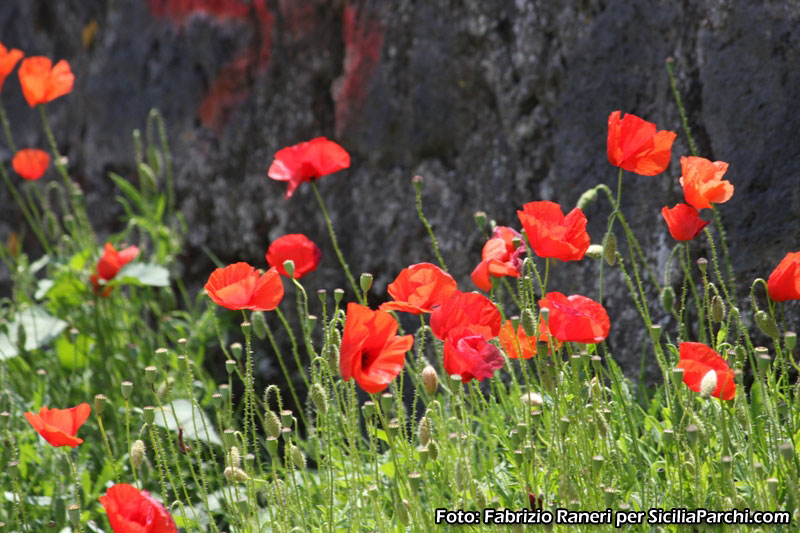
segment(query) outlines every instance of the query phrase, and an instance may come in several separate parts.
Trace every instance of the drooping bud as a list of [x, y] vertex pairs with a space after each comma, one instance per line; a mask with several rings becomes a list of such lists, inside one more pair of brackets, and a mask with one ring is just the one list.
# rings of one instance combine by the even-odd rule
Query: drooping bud
[[245, 471], [239, 467], [228, 466], [224, 470], [224, 476], [230, 481], [234, 481], [240, 483], [246, 482], [249, 477]]
[[433, 395], [436, 391], [438, 386], [438, 376], [436, 370], [431, 365], [427, 365], [423, 370], [421, 376], [422, 383], [425, 390], [429, 395]]
[[712, 300], [711, 309], [711, 314], [712, 318], [715, 322], [720, 323], [724, 320], [726, 312], [725, 304], [722, 299], [719, 295], [715, 295]]
[[757, 325], [762, 332], [771, 338], [778, 338], [780, 335], [778, 327], [774, 320], [763, 310], [759, 310], [755, 315], [755, 320]]
[[431, 461], [436, 461], [438, 457], [439, 451], [439, 446], [435, 441], [431, 440], [427, 446], [428, 454]]
[[241, 459], [239, 450], [237, 446], [231, 446], [228, 452], [227, 456], [229, 461], [229, 465], [233, 467], [241, 467]]
[[296, 446], [292, 445], [290, 451], [290, 455], [293, 462], [298, 469], [302, 470], [306, 468], [306, 458], [304, 453]]
[[313, 403], [318, 412], [323, 415], [327, 412], [328, 403], [327, 402], [327, 396], [324, 389], [319, 383], [315, 383], [311, 388], [310, 394]]
[[534, 337], [536, 332], [536, 325], [535, 316], [533, 312], [530, 308], [526, 308], [522, 310], [520, 320], [523, 330], [528, 337]]
[[130, 457], [132, 466], [136, 469], [140, 468], [144, 461], [146, 450], [145, 444], [142, 440], [138, 439], [133, 442], [131, 446]]
[[716, 388], [718, 379], [717, 374], [715, 370], [709, 370], [703, 377], [700, 384], [700, 392], [701, 396], [707, 397], [711, 395]]
[[586, 251], [585, 255], [592, 259], [600, 259], [604, 257], [604, 250], [601, 244], [591, 244]]
[[577, 208], [583, 211], [596, 200], [598, 192], [596, 188], [592, 188], [585, 191], [579, 198], [576, 205]]
[[274, 438], [280, 437], [281, 425], [280, 420], [276, 414], [271, 409], [267, 409], [265, 413], [265, 420], [264, 418], [265, 429], [268, 435]]
[[530, 407], [541, 407], [543, 403], [543, 399], [540, 393], [534, 392], [530, 392], [523, 394], [520, 398], [522, 403]]
[[267, 324], [264, 312], [262, 311], [253, 311], [250, 318], [252, 323], [253, 331], [258, 338], [262, 340], [266, 337], [267, 333]]
[[603, 250], [604, 256], [606, 262], [609, 266], [613, 266], [616, 261], [617, 241], [614, 233], [609, 233]]
[[422, 446], [426, 446], [429, 444], [433, 431], [432, 421], [427, 416], [423, 416], [420, 420], [418, 431], [419, 442]]

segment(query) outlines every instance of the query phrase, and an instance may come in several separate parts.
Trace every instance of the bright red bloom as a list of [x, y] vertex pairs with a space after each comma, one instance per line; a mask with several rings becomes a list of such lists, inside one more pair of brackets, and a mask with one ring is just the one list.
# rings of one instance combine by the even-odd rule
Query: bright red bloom
[[404, 365], [406, 352], [411, 349], [413, 342], [413, 335], [397, 336], [398, 324], [389, 312], [378, 310], [374, 311], [364, 306], [354, 303], [349, 303], [347, 309], [347, 317], [342, 337], [340, 352], [340, 369], [342, 377], [347, 382], [353, 377], [362, 389], [372, 395], [384, 391], [401, 371]]
[[23, 149], [16, 152], [12, 160], [12, 165], [15, 171], [25, 180], [37, 180], [43, 176], [50, 162], [50, 157], [48, 153], [39, 149]]
[[683, 156], [681, 160], [682, 175], [680, 182], [684, 190], [686, 202], [697, 209], [712, 208], [712, 203], [725, 203], [733, 196], [734, 187], [729, 181], [721, 179], [728, 169], [729, 164], [721, 161], [712, 162], [706, 158], [691, 156]]
[[23, 52], [17, 49], [8, 49], [0, 42], [0, 89], [1, 91], [6, 78], [13, 70], [20, 59], [24, 56]]
[[272, 180], [289, 181], [286, 198], [290, 198], [299, 184], [348, 168], [350, 164], [350, 156], [340, 145], [323, 137], [319, 137], [312, 140], [281, 149], [275, 154], [275, 158], [268, 171], [268, 175]]
[[107, 242], [104, 248], [104, 252], [98, 262], [95, 273], [91, 275], [90, 279], [96, 293], [101, 294], [107, 298], [110, 294], [112, 287], [107, 287], [101, 293], [99, 279], [109, 281], [115, 278], [121, 268], [130, 262], [138, 255], [139, 251], [138, 247], [134, 246], [130, 246], [118, 252], [111, 243]]
[[204, 287], [212, 300], [219, 305], [232, 310], [270, 311], [275, 309], [283, 298], [284, 292], [283, 284], [277, 269], [273, 267], [261, 274], [253, 267], [245, 262], [239, 262], [222, 268], [217, 268], [210, 276]]
[[699, 393], [703, 392], [724, 400], [730, 400], [734, 398], [736, 389], [734, 378], [734, 373], [724, 358], [711, 348], [701, 343], [695, 342], [683, 342], [679, 344], [680, 360], [676, 367], [684, 369], [683, 382], [692, 390]]
[[31, 107], [41, 104], [45, 104], [61, 96], [68, 94], [73, 89], [74, 76], [68, 63], [64, 60], [59, 61], [54, 67], [51, 60], [46, 57], [37, 56], [27, 58], [22, 61], [18, 74], [24, 96]]
[[800, 251], [792, 253], [788, 253], [780, 262], [770, 275], [767, 281], [768, 292], [771, 299], [775, 301], [800, 300]]
[[432, 313], [433, 309], [457, 291], [457, 285], [452, 276], [437, 266], [430, 263], [418, 263], [403, 269], [389, 286], [387, 290], [393, 300], [380, 305], [380, 309], [386, 311], [400, 311], [418, 315], [424, 313]]
[[[526, 335], [523, 326], [519, 324], [515, 335], [511, 320], [507, 320], [501, 329], [499, 335], [499, 339], [502, 346], [509, 358], [518, 359], [521, 351], [522, 359], [528, 359], [537, 354], [537, 338]], [[548, 332], [547, 325], [544, 320], [540, 320], [539, 328], [538, 341], [550, 344], [550, 339]], [[560, 342], [556, 341], [556, 345], [560, 346]]]
[[539, 256], [545, 258], [557, 258], [563, 261], [581, 260], [590, 244], [590, 238], [586, 230], [587, 220], [581, 209], [575, 208], [565, 216], [559, 204], [548, 201], [536, 201], [525, 204], [522, 211], [517, 212], [533, 251]]
[[615, 111], [610, 114], [608, 122], [607, 155], [611, 164], [637, 174], [649, 176], [657, 175], [666, 169], [670, 161], [672, 144], [677, 135], [675, 132], [665, 130], [656, 132], [656, 124], [644, 120], [635, 115], [628, 113], [620, 120], [621, 111]]
[[74, 436], [87, 419], [91, 411], [89, 403], [83, 403], [78, 406], [66, 409], [50, 409], [46, 407], [41, 407], [39, 413], [25, 412], [24, 416], [35, 430], [49, 443], [54, 447], [69, 446], [73, 448], [82, 443], [83, 439]]
[[147, 491], [141, 490], [132, 485], [122, 483], [114, 485], [108, 489], [105, 495], [98, 499], [106, 510], [111, 528], [114, 533], [177, 533], [178, 529], [172, 517], [162, 504], [151, 496]]
[[666, 206], [663, 207], [661, 213], [668, 226], [669, 231], [672, 237], [679, 241], [690, 241], [702, 232], [703, 228], [710, 223], [699, 218], [698, 212], [695, 208], [686, 204], [680, 203], [671, 209]]
[[501, 315], [493, 302], [478, 292], [469, 292], [455, 291], [451, 297], [446, 300], [439, 306], [434, 309], [430, 323], [433, 334], [438, 338], [443, 340], [447, 338], [451, 331], [456, 331], [462, 329], [469, 329], [489, 340], [496, 337], [499, 333], [502, 323]]
[[266, 255], [266, 259], [269, 265], [276, 268], [281, 275], [289, 277], [282, 263], [291, 259], [294, 263], [294, 278], [299, 279], [308, 273], [316, 269], [320, 261], [322, 253], [318, 246], [303, 234], [288, 234], [277, 239], [271, 243]]
[[475, 333], [469, 329], [460, 329], [449, 334], [445, 342], [443, 357], [443, 366], [448, 375], [459, 375], [464, 383], [474, 378], [480, 381], [493, 376], [495, 371], [503, 366], [504, 360], [498, 348], [488, 342], [481, 334]]
[[547, 323], [551, 335], [560, 341], [565, 342], [594, 343], [601, 342], [607, 337], [610, 327], [610, 320], [604, 307], [596, 301], [581, 295], [573, 295], [567, 296], [558, 292], [549, 292], [539, 303], [541, 309], [548, 309], [548, 318]]
[[498, 226], [494, 232], [494, 236], [487, 241], [482, 250], [482, 261], [472, 272], [471, 279], [478, 288], [485, 291], [491, 290], [491, 277], [520, 277], [522, 261], [520, 257], [525, 251], [524, 245], [515, 247], [513, 243], [515, 238], [521, 238], [520, 233], [510, 227]]

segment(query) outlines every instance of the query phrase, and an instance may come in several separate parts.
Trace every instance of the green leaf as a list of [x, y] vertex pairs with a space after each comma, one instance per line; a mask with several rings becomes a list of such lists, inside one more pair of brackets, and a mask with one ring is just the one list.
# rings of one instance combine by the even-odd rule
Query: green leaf
[[[177, 432], [180, 425], [183, 429], [183, 435], [184, 439], [199, 440], [215, 444], [222, 444], [220, 437], [216, 432], [211, 421], [204, 412], [187, 399], [177, 399], [172, 402], [172, 408], [168, 405], [164, 406], [163, 417], [162, 413], [156, 412], [154, 423], [161, 427]], [[195, 431], [195, 426], [197, 429], [197, 434]], [[166, 417], [166, 425], [164, 420]], [[175, 420], [177, 417], [177, 425]]]
[[19, 328], [24, 329], [25, 343], [24, 347], [26, 351], [36, 350], [49, 342], [60, 334], [67, 326], [66, 322], [50, 315], [40, 307], [31, 307], [17, 312], [13, 321], [7, 324], [7, 332], [0, 333], [0, 360], [9, 359], [18, 355]]
[[76, 338], [74, 344], [65, 336], [59, 337], [55, 344], [56, 353], [62, 365], [66, 368], [72, 370], [86, 366], [88, 362], [88, 352], [94, 344], [94, 340], [83, 334], [79, 334]]
[[125, 195], [135, 206], [139, 211], [143, 213], [147, 212], [146, 205], [140, 193], [131, 183], [121, 176], [113, 172], [109, 172], [109, 176]]
[[64, 271], [53, 280], [44, 279], [39, 282], [35, 296], [36, 299], [46, 298], [57, 305], [65, 307], [74, 307], [79, 305], [86, 300], [86, 296], [87, 286], [73, 273], [68, 271]]
[[116, 283], [164, 287], [169, 286], [169, 271], [164, 267], [156, 264], [138, 263], [130, 263], [121, 268], [115, 279]]

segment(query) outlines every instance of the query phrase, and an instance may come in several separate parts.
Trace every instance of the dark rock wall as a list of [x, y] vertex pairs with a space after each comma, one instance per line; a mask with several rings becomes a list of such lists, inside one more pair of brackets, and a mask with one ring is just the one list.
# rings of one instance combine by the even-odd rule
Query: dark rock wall
[[[100, 229], [120, 227], [108, 170], [132, 174], [131, 129], [142, 128], [149, 108], [158, 106], [166, 116], [177, 163], [179, 204], [191, 227], [183, 274], [199, 287], [213, 267], [201, 249], [205, 245], [225, 261], [245, 260], [261, 267], [269, 241], [287, 232], [304, 232], [321, 245], [324, 255], [320, 270], [306, 278], [309, 288], [346, 286], [311, 190], [305, 185], [287, 202], [284, 185], [267, 179], [266, 170], [278, 148], [320, 135], [332, 137], [351, 151], [353, 168], [319, 181], [353, 272], [373, 271], [378, 297], [402, 266], [433, 258], [423, 227], [416, 217], [411, 176], [425, 177], [424, 203], [448, 264], [463, 288], [472, 288], [468, 275], [479, 259], [482, 240], [471, 216], [482, 209], [501, 224], [520, 227], [515, 212], [524, 202], [549, 198], [570, 209], [584, 190], [601, 182], [615, 186], [617, 173], [605, 157], [606, 118], [618, 108], [679, 132], [668, 172], [656, 177], [625, 176], [624, 208], [656, 271], [661, 273], [673, 243], [660, 216], [660, 207], [681, 201], [679, 156], [689, 152], [663, 62], [669, 55], [676, 59], [678, 82], [701, 155], [731, 162], [727, 178], [737, 187], [733, 199], [721, 208], [741, 286], [756, 276], [766, 277], [786, 252], [800, 249], [800, 145], [795, 134], [800, 128], [800, 3], [793, 1], [735, 0], [608, 0], [62, 0], [6, 0], [0, 4], [1, 42], [37, 54], [69, 59], [77, 78], [74, 93], [47, 106], [74, 176], [84, 186]], [[638, 368], [641, 324], [618, 274], [611, 269], [608, 304], [612, 318], [612, 346], [630, 368]], [[36, 115], [26, 107], [13, 75], [2, 93], [21, 145], [44, 143]], [[596, 296], [596, 264], [587, 258], [582, 264], [556, 264], [551, 289]], [[610, 209], [602, 198], [587, 210], [592, 241], [600, 242]], [[656, 317], [670, 323], [653, 300]], [[704, 254], [704, 240], [692, 245]], [[3, 219], [13, 222], [10, 206]]]

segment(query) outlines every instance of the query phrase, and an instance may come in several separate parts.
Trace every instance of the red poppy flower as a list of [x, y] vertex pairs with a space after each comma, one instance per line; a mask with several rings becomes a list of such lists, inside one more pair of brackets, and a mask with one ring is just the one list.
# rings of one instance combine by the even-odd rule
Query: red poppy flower
[[386, 302], [380, 305], [380, 309], [386, 311], [400, 311], [418, 315], [424, 313], [432, 313], [434, 308], [452, 295], [457, 289], [457, 285], [452, 276], [440, 268], [430, 263], [418, 263], [403, 269], [389, 286], [387, 290], [393, 301]]
[[499, 333], [502, 323], [501, 315], [494, 303], [483, 295], [476, 292], [469, 292], [455, 291], [451, 297], [446, 300], [439, 306], [435, 308], [431, 317], [431, 328], [435, 336], [442, 340], [446, 339], [450, 332], [462, 329], [469, 329], [489, 340], [496, 337]]
[[661, 213], [668, 226], [669, 231], [672, 237], [679, 241], [690, 241], [702, 232], [703, 228], [710, 223], [699, 218], [698, 212], [695, 208], [686, 204], [680, 203], [671, 209], [666, 206], [663, 207]]
[[701, 343], [695, 342], [683, 342], [679, 344], [680, 360], [676, 367], [684, 369], [683, 382], [692, 390], [701, 394], [710, 395], [725, 400], [734, 399], [736, 387], [734, 379], [734, 373], [724, 358], [711, 348]]
[[524, 245], [514, 247], [513, 240], [521, 237], [520, 233], [509, 227], [497, 226], [494, 232], [494, 236], [487, 241], [482, 250], [482, 261], [474, 270], [471, 275], [472, 282], [480, 289], [486, 291], [491, 290], [491, 277], [501, 277], [506, 276], [519, 277], [521, 269], [522, 261], [520, 257], [525, 251]]
[[276, 267], [279, 273], [284, 276], [288, 276], [283, 264], [287, 260], [292, 260], [294, 264], [294, 278], [299, 279], [316, 269], [321, 259], [321, 251], [318, 246], [303, 234], [288, 234], [277, 239], [271, 243], [266, 255], [266, 260], [271, 267]]
[[533, 251], [539, 256], [545, 258], [557, 258], [563, 261], [581, 260], [590, 244], [590, 238], [586, 230], [587, 220], [580, 208], [575, 208], [564, 217], [560, 204], [548, 201], [537, 201], [525, 204], [522, 211], [517, 211], [518, 216], [524, 228]]
[[268, 171], [268, 175], [271, 179], [289, 182], [286, 197], [290, 198], [299, 184], [348, 168], [350, 164], [350, 156], [340, 145], [323, 137], [319, 137], [310, 141], [284, 148], [278, 151]]
[[725, 203], [733, 196], [734, 187], [729, 181], [721, 179], [728, 169], [729, 164], [721, 161], [712, 162], [706, 158], [691, 156], [687, 157], [683, 156], [681, 160], [682, 175], [680, 181], [684, 191], [686, 202], [697, 209], [712, 208], [712, 203]]
[[[115, 278], [121, 268], [132, 261], [138, 255], [139, 251], [138, 247], [134, 246], [130, 246], [122, 250], [117, 251], [112, 244], [107, 242], [105, 245], [103, 254], [98, 262], [95, 273], [91, 275], [90, 279], [96, 293], [100, 294], [100, 287], [99, 279], [109, 281]], [[102, 292], [103, 297], [108, 297], [113, 289], [107, 286]]]
[[784, 257], [770, 275], [767, 281], [768, 292], [771, 299], [775, 301], [800, 300], [800, 250], [799, 252], [789, 253]]
[[460, 329], [449, 334], [444, 344], [443, 365], [448, 375], [459, 375], [464, 384], [474, 378], [480, 381], [493, 376], [495, 371], [503, 366], [504, 360], [498, 348], [491, 344], [480, 334], [474, 332], [470, 329]]
[[177, 533], [178, 529], [172, 517], [162, 504], [151, 496], [147, 491], [141, 490], [132, 485], [122, 483], [111, 486], [104, 495], [98, 499], [106, 511], [110, 525], [114, 533]]
[[[521, 324], [518, 325], [516, 335], [511, 320], [507, 320], [501, 329], [499, 335], [499, 339], [502, 346], [509, 358], [518, 359], [521, 351], [522, 359], [528, 359], [537, 354], [536, 350], [537, 338], [527, 336]], [[550, 338], [548, 335], [547, 323], [540, 319], [538, 341], [549, 344]], [[559, 346], [561, 345], [556, 341]]]
[[560, 341], [565, 342], [594, 343], [601, 342], [607, 337], [610, 327], [610, 320], [604, 307], [596, 301], [581, 295], [573, 295], [567, 296], [558, 292], [549, 292], [539, 303], [541, 309], [548, 309], [548, 327], [551, 335]]
[[239, 262], [223, 268], [217, 268], [210, 276], [204, 287], [212, 300], [219, 305], [234, 310], [272, 311], [277, 307], [284, 295], [284, 288], [277, 268], [273, 267], [261, 274], [253, 267], [245, 262]]
[[82, 443], [83, 439], [74, 436], [87, 419], [91, 411], [89, 403], [83, 403], [78, 406], [66, 409], [50, 409], [46, 407], [41, 407], [39, 413], [25, 412], [24, 416], [31, 425], [47, 442], [56, 447], [69, 446], [73, 448]]
[[611, 164], [637, 174], [649, 176], [656, 175], [664, 171], [670, 162], [672, 144], [677, 136], [675, 132], [665, 130], [656, 132], [656, 124], [644, 120], [635, 115], [628, 113], [620, 120], [621, 111], [615, 111], [610, 114], [608, 122], [607, 155]]
[[15, 171], [25, 180], [37, 180], [43, 176], [50, 162], [50, 157], [48, 153], [39, 149], [23, 149], [16, 152], [12, 160], [12, 165]]
[[372, 395], [384, 391], [401, 371], [404, 365], [406, 352], [411, 349], [413, 342], [413, 335], [397, 336], [398, 324], [388, 312], [378, 310], [374, 311], [355, 303], [348, 303], [347, 316], [340, 349], [340, 369], [342, 377], [347, 382], [353, 377], [362, 389]]
[[18, 62], [23, 56], [23, 52], [17, 49], [8, 49], [0, 42], [0, 89], [1, 91], [6, 78], [13, 70]]
[[60, 60], [54, 67], [50, 58], [38, 56], [24, 59], [21, 64], [18, 73], [24, 96], [31, 107], [49, 102], [61, 96], [68, 94], [73, 88], [74, 78], [69, 65], [65, 60]]

